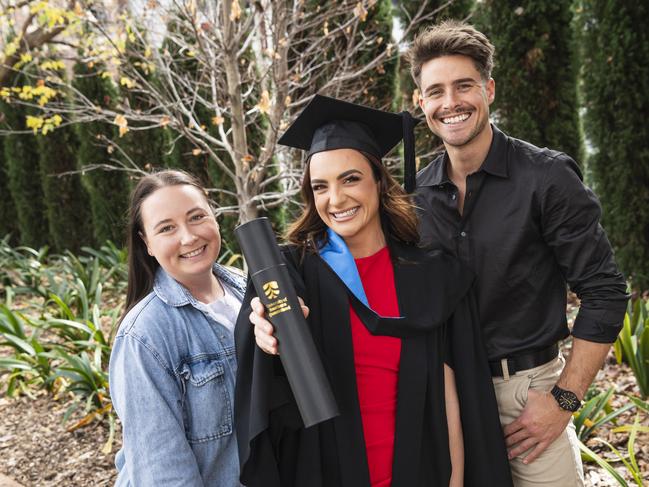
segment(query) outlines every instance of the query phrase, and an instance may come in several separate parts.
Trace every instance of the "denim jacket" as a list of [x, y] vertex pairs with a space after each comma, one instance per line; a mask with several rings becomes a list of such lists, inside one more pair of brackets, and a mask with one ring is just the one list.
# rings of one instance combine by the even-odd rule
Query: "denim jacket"
[[[215, 321], [201, 304], [180, 284], [160, 268], [156, 274], [153, 291], [132, 308], [121, 323], [112, 351], [109, 374], [111, 395], [114, 407], [123, 424], [123, 446], [116, 456], [116, 465], [119, 471], [116, 485], [137, 487], [200, 486], [239, 487], [239, 468], [236, 438], [233, 432], [233, 408], [236, 360], [233, 334], [223, 325]], [[242, 300], [246, 279], [215, 263], [213, 273]]]

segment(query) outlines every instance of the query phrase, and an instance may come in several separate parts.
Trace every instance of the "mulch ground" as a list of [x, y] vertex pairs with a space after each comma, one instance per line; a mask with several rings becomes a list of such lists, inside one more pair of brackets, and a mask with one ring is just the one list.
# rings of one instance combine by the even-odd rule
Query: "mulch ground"
[[109, 436], [108, 427], [98, 423], [70, 432], [65, 429], [74, 422], [72, 421], [64, 425], [61, 420], [69, 404], [64, 401], [55, 401], [49, 396], [42, 394], [33, 399], [24, 396], [16, 399], [4, 397], [0, 397], [0, 471], [25, 487], [84, 486], [113, 486], [116, 476], [114, 464], [114, 455], [121, 444], [121, 435], [117, 432], [111, 454], [105, 454], [101, 452]]

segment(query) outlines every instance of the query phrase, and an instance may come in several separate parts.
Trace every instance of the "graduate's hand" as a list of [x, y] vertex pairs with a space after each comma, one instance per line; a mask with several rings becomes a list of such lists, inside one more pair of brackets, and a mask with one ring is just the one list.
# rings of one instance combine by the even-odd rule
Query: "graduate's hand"
[[509, 459], [512, 459], [531, 449], [530, 453], [522, 460], [525, 465], [534, 461], [551, 444], [563, 433], [572, 415], [569, 411], [560, 408], [553, 396], [549, 392], [529, 389], [527, 404], [517, 419], [504, 427], [504, 432]]
[[[252, 310], [249, 316], [249, 320], [254, 326], [255, 339], [258, 346], [266, 353], [274, 355], [278, 355], [277, 339], [273, 336], [274, 332], [274, 327], [266, 318], [265, 309], [259, 298], [255, 297], [251, 302], [251, 306]], [[304, 303], [302, 298], [298, 297], [304, 317], [308, 317], [309, 309]]]

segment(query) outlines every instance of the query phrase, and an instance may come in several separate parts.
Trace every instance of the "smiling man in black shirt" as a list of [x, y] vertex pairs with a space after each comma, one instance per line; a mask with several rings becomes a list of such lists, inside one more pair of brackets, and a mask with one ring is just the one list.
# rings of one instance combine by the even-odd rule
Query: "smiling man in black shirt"
[[[430, 130], [442, 139], [446, 151], [418, 174], [416, 200], [419, 208], [422, 242], [453, 252], [475, 272], [479, 311], [515, 482], [518, 487], [536, 485], [566, 486], [583, 485], [583, 474], [571, 415], [580, 403], [620, 329], [628, 299], [625, 281], [615, 264], [611, 247], [599, 222], [601, 210], [595, 194], [583, 184], [579, 167], [568, 155], [509, 137], [489, 122], [489, 107], [495, 96], [495, 83], [491, 76], [494, 48], [486, 37], [468, 24], [448, 21], [420, 33], [409, 51], [412, 73], [421, 92], [420, 103]], [[571, 334], [566, 321], [566, 283], [578, 296], [582, 303], [572, 330], [573, 344], [567, 365], [558, 352], [558, 342]]]

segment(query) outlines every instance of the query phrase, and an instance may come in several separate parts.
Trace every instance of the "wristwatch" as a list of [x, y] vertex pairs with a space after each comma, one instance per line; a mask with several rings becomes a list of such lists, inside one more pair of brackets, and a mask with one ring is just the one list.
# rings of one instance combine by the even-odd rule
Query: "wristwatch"
[[576, 394], [571, 391], [563, 389], [556, 385], [552, 388], [551, 393], [556, 400], [559, 406], [566, 411], [575, 412], [581, 407], [581, 402], [576, 395]]

